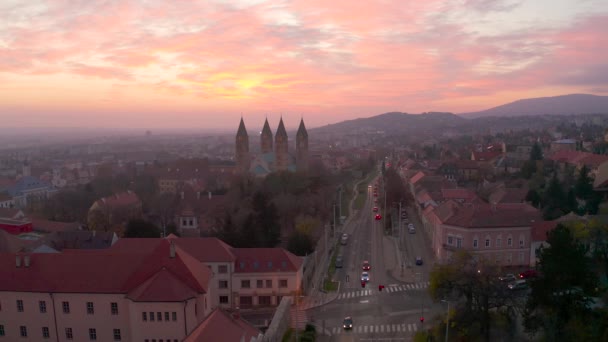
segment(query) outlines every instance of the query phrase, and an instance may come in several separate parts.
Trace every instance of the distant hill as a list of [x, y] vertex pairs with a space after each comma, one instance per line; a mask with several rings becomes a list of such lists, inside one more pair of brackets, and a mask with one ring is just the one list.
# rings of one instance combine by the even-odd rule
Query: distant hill
[[396, 133], [418, 132], [422, 130], [432, 130], [452, 128], [458, 127], [468, 122], [468, 120], [454, 114], [450, 113], [432, 112], [420, 114], [410, 114], [399, 112], [390, 112], [367, 118], [361, 118], [350, 120], [315, 128], [310, 130], [321, 133], [332, 132], [343, 132], [358, 133], [383, 131], [390, 134]]
[[458, 114], [466, 118], [474, 118], [495, 116], [496, 117], [510, 117], [530, 115], [560, 115], [583, 114], [599, 114], [608, 113], [608, 96], [601, 96], [586, 94], [572, 94], [560, 96], [523, 99], [482, 111]]

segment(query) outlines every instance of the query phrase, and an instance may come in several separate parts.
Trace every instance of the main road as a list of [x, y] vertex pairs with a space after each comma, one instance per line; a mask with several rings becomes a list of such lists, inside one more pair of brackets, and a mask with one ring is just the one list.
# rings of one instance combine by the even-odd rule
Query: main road
[[[373, 188], [369, 187], [365, 204], [343, 231], [349, 235], [347, 245], [341, 245], [339, 252], [344, 258], [343, 268], [337, 270], [335, 276], [341, 283], [339, 296], [335, 301], [309, 311], [309, 317], [313, 319], [317, 327], [319, 341], [369, 341], [381, 339], [385, 341], [410, 341], [414, 333], [421, 329], [420, 317], [429, 311], [440, 312], [441, 305], [433, 305], [426, 291], [428, 277], [422, 276], [420, 281], [408, 282], [400, 282], [391, 276], [389, 271], [394, 265], [385, 264], [387, 247], [394, 251], [393, 246], [388, 246], [392, 240], [385, 239], [381, 220], [375, 220], [375, 214], [372, 209], [375, 206]], [[365, 260], [371, 263], [370, 280], [363, 288], [361, 284], [362, 265]], [[352, 330], [343, 330], [342, 323], [345, 316], [353, 317], [354, 326]], [[427, 266], [419, 269], [423, 274], [427, 274]], [[383, 290], [379, 291], [378, 285], [385, 285]], [[379, 194], [381, 187], [377, 188]]]

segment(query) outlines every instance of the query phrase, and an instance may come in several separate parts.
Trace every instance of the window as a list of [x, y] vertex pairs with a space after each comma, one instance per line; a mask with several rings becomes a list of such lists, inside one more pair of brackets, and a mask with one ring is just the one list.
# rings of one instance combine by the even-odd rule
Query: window
[[272, 288], [272, 280], [270, 279], [268, 280], [266, 280], [266, 288]]
[[240, 297], [239, 298], [240, 306], [244, 308], [245, 307], [251, 307], [253, 304], [253, 298], [250, 296], [242, 296]]
[[164, 312], [164, 320], [166, 321], [170, 321], [170, 316], [169, 312]]
[[5, 332], [4, 325], [0, 325], [0, 336], [5, 336]]
[[487, 238], [485, 241], [485, 246], [486, 248], [490, 247], [490, 239]]
[[66, 338], [67, 340], [71, 340], [73, 339], [73, 335], [72, 328], [65, 328], [65, 332]]
[[46, 339], [50, 338], [50, 334], [49, 329], [48, 327], [42, 327], [42, 336], [45, 340]]
[[143, 321], [147, 321], [147, 312], [142, 312], [142, 319]]
[[268, 261], [267, 264], [268, 269], [272, 269], [273, 265], [272, 261]]
[[258, 298], [258, 304], [261, 305], [266, 306], [270, 306], [271, 304], [271, 297], [269, 296], [261, 296], [259, 297]]
[[193, 221], [191, 218], [189, 221], [189, 225], [191, 226], [195, 225], [193, 223]]
[[228, 271], [228, 267], [225, 265], [219, 265], [218, 268], [218, 273], [223, 274], [227, 273]]
[[497, 238], [496, 241], [496, 247], [500, 248], [501, 246], [501, 238]]
[[150, 321], [155, 321], [155, 317], [154, 312], [150, 312], [149, 315]]
[[172, 321], [177, 321], [177, 314], [176, 312], [172, 312]]
[[510, 248], [512, 245], [512, 238], [510, 237], [509, 236], [507, 240], [507, 244]]
[[478, 248], [478, 241], [479, 240], [475, 239], [473, 241], [473, 248]]
[[87, 302], [87, 314], [94, 314], [94, 306], [93, 302]]
[[111, 305], [111, 314], [114, 315], [118, 315], [118, 304], [116, 302], [112, 302]]
[[228, 281], [226, 280], [220, 280], [219, 283], [219, 287], [220, 289], [224, 289], [228, 288]]
[[121, 341], [121, 333], [120, 329], [113, 329], [114, 342], [115, 341]]
[[256, 287], [259, 288], [263, 288], [263, 280], [257, 280], [256, 283]]
[[20, 336], [23, 337], [27, 337], [27, 330], [26, 326], [20, 326]]
[[228, 296], [219, 296], [219, 303], [222, 304], [228, 304], [229, 300]]
[[250, 288], [250, 280], [241, 280], [241, 288]]
[[286, 288], [288, 287], [288, 283], [287, 279], [280, 279], [279, 282], [279, 288]]
[[39, 301], [39, 307], [40, 313], [46, 313], [47, 309], [46, 311], [46, 302], [44, 301]]
[[162, 321], [162, 314], [161, 312], [157, 312], [157, 321]]
[[458, 248], [462, 248], [462, 238], [457, 238], [456, 241], [456, 247]]
[[92, 340], [97, 340], [97, 338], [96, 329], [94, 328], [89, 328], [89, 339]]
[[453, 243], [453, 237], [450, 235], [449, 235], [447, 240], [447, 244], [450, 245], [454, 244]]
[[17, 307], [17, 311], [19, 312], [23, 312], [24, 311], [23, 300], [17, 300], [16, 303]]
[[186, 226], [186, 219], [183, 219], [182, 221], [182, 225], [185, 226]]
[[65, 301], [62, 302], [63, 313], [69, 314], [70, 313], [70, 309], [69, 302]]
[[524, 237], [522, 236], [520, 236], [519, 243], [519, 247], [522, 248], [523, 248], [525, 244], [524, 241]]

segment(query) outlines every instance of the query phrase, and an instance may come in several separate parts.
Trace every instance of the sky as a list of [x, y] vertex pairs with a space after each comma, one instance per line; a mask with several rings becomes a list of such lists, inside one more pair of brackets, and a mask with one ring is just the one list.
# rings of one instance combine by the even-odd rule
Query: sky
[[242, 115], [248, 127], [261, 127], [266, 116], [274, 130], [282, 116], [288, 129], [294, 129], [303, 117], [308, 128], [393, 111], [413, 113], [444, 111], [458, 113], [482, 110], [523, 98], [580, 93], [608, 95], [608, 0], [452, 0], [448, 1], [328, 0], [150, 0], [140, 1], [52, 0], [46, 1], [0, 0], [0, 121], [4, 127], [60, 127], [168, 129], [236, 129]]

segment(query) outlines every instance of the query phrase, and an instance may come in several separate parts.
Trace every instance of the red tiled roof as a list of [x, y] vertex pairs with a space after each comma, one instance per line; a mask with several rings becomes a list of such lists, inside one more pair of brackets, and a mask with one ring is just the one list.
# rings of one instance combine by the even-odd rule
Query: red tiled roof
[[502, 154], [502, 152], [500, 151], [494, 151], [476, 152], [477, 151], [473, 152], [473, 160], [478, 161], [489, 161], [494, 159]]
[[[209, 237], [177, 238], [175, 237], [172, 239], [178, 247], [182, 249], [200, 262], [233, 262], [236, 258], [233, 252], [233, 248], [217, 238]], [[139, 238], [121, 238], [110, 248], [113, 250], [127, 252], [136, 250], [145, 251], [150, 251], [156, 247], [161, 239]]]
[[[92, 251], [81, 253], [30, 254], [30, 267], [15, 267], [15, 254], [0, 254], [0, 287], [0, 291], [45, 292], [60, 293], [129, 293], [133, 291], [143, 298], [162, 298], [172, 301], [180, 301], [183, 296], [170, 297], [171, 292], [166, 292], [167, 288], [160, 288], [157, 282], [145, 283], [164, 270], [171, 272], [172, 276], [182, 282], [185, 286], [198, 293], [205, 293], [207, 284], [211, 276], [211, 271], [192, 262], [193, 258], [178, 248], [174, 258], [170, 258], [170, 240], [160, 239], [155, 249], [144, 251], [139, 250], [131, 253], [124, 253], [112, 249]], [[167, 279], [162, 274], [160, 279]], [[144, 287], [137, 291], [143, 285]]]
[[250, 273], [257, 272], [261, 273], [266, 272], [295, 272], [299, 270], [303, 262], [302, 258], [295, 255], [281, 248], [233, 248], [232, 250], [236, 258], [235, 273]]
[[51, 221], [42, 219], [32, 218], [31, 220], [34, 230], [52, 233], [53, 232], [73, 231], [78, 230], [79, 226], [78, 222], [65, 222]]
[[461, 188], [445, 189], [445, 188], [440, 190], [443, 198], [447, 200], [448, 199], [461, 199], [470, 201], [471, 200], [475, 198], [476, 196], [475, 192], [465, 188]]
[[236, 318], [219, 308], [217, 308], [206, 317], [191, 333], [183, 342], [206, 342], [211, 341], [234, 342], [250, 341], [253, 337], [257, 337], [261, 332], [249, 323], [242, 319]]
[[552, 230], [557, 226], [558, 222], [554, 221], [542, 221], [538, 222], [535, 222], [532, 226], [531, 235], [532, 241], [546, 241], [547, 237], [547, 233]]
[[424, 173], [420, 171], [410, 178], [409, 183], [414, 184], [415, 184], [426, 175]]
[[128, 298], [136, 302], [168, 302], [177, 300], [182, 301], [196, 297], [197, 292], [190, 288], [169, 271], [164, 268], [127, 294], [127, 299]]
[[535, 208], [527, 204], [499, 204], [494, 207], [484, 203], [479, 203], [471, 206], [464, 206], [456, 208], [454, 215], [446, 220], [444, 224], [469, 228], [487, 228], [510, 227], [521, 227], [530, 226], [535, 222], [542, 221], [541, 213]]
[[129, 191], [120, 193], [110, 196], [101, 199], [97, 201], [99, 206], [107, 206], [111, 208], [121, 207], [135, 205], [140, 204], [141, 202], [137, 195], [134, 192]]

